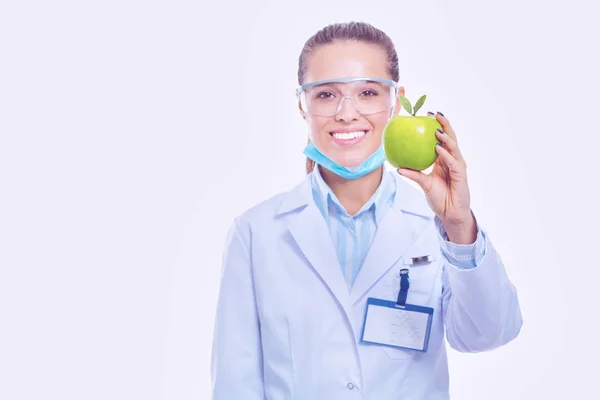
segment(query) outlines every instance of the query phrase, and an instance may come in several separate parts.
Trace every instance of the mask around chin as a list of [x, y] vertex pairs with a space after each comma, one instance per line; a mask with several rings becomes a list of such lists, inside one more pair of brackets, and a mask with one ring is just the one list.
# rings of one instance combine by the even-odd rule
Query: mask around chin
[[348, 165], [348, 163], [336, 163], [343, 167], [348, 169], [349, 170], [354, 171], [358, 170], [361, 166], [368, 158], [364, 158], [363, 160], [357, 162], [357, 161], [350, 163], [352, 165]]
[[328, 157], [313, 145], [312, 141], [309, 141], [304, 150], [304, 154], [311, 160], [336, 174], [341, 177], [347, 179], [357, 179], [371, 172], [380, 166], [385, 162], [385, 156], [382, 145], [368, 158], [356, 166], [350, 167], [342, 166]]

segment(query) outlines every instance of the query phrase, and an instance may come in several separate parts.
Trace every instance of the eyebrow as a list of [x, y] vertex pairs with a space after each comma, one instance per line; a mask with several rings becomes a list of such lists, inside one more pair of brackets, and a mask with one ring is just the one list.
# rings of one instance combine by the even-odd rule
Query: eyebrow
[[360, 81], [346, 82], [327, 82], [316, 86], [312, 86], [310, 89], [314, 90], [318, 88], [318, 87], [322, 87], [333, 86], [337, 88], [341, 87], [348, 85], [357, 84], [358, 82], [365, 83], [368, 85], [374, 85], [379, 87], [383, 87], [385, 85], [382, 83], [377, 81], [371, 80], [358, 80]]

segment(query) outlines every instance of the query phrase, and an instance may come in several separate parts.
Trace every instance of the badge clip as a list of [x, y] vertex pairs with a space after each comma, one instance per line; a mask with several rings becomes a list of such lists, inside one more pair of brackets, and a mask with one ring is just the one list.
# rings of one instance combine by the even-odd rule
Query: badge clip
[[434, 257], [430, 255], [425, 255], [423, 256], [411, 257], [410, 260], [407, 260], [406, 264], [415, 267], [428, 264], [434, 261]]
[[404, 307], [406, 304], [407, 296], [410, 285], [409, 280], [409, 269], [400, 269], [400, 287], [397, 302], [397, 306]]

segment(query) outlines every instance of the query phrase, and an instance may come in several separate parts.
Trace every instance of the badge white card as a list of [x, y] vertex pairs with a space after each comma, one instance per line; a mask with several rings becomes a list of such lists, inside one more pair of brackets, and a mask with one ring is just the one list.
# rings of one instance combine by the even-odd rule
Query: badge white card
[[427, 351], [433, 315], [433, 308], [407, 304], [402, 306], [393, 301], [389, 301], [375, 298], [368, 298], [361, 340], [363, 342], [423, 352]]

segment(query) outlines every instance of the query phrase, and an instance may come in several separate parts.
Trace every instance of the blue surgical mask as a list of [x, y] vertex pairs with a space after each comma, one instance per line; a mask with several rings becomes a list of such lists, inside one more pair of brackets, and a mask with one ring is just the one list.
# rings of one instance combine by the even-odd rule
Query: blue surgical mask
[[304, 153], [306, 156], [316, 163], [345, 179], [357, 179], [371, 172], [383, 164], [386, 159], [382, 144], [371, 156], [359, 165], [354, 167], [347, 167], [340, 165], [329, 158], [316, 148], [310, 140], [305, 148]]

